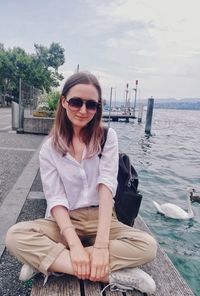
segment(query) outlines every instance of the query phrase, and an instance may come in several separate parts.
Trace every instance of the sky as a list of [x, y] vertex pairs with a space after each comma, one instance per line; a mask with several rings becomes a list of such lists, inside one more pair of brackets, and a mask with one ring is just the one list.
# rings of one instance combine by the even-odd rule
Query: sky
[[129, 93], [130, 99], [134, 98], [135, 81], [138, 80], [138, 98], [145, 99], [150, 97], [159, 98], [200, 98], [200, 0], [70, 0], [0, 0], [0, 43], [4, 44], [5, 48], [11, 48], [15, 46], [21, 47], [30, 53], [34, 53], [34, 43], [50, 47], [51, 42], [58, 42], [65, 50], [66, 62], [60, 69], [66, 79], [70, 75], [76, 70], [78, 63], [80, 66], [80, 70], [93, 72], [98, 78], [103, 90], [104, 98], [109, 98], [111, 86], [116, 100], [124, 99], [126, 84], [129, 83]]

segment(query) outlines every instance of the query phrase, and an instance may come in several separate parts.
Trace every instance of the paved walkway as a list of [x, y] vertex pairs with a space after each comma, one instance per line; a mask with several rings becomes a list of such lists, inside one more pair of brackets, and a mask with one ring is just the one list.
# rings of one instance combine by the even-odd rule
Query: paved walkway
[[[40, 213], [37, 202], [30, 201], [26, 204], [26, 198], [32, 184], [33, 180], [37, 173], [38, 169], [38, 149], [44, 137], [40, 135], [18, 134], [12, 130], [11, 108], [0, 108], [0, 226], [0, 295], [5, 296], [23, 296], [30, 295], [30, 288], [18, 280], [18, 275], [21, 265], [15, 258], [9, 255], [7, 251], [4, 251], [4, 242], [7, 229], [18, 220], [26, 220], [34, 218], [34, 213]], [[40, 216], [44, 215], [43, 211]]]
[[14, 131], [11, 130], [11, 114], [10, 109], [6, 108], [0, 108], [0, 207], [8, 192], [13, 186], [25, 167], [40, 144], [43, 139], [43, 136], [39, 135], [18, 134]]
[[8, 108], [0, 108], [0, 132], [5, 131], [11, 131], [12, 129], [11, 124], [12, 126], [11, 119], [11, 109], [10, 107]]
[[[16, 134], [16, 132], [11, 132], [11, 128], [7, 129], [3, 127], [11, 127], [11, 113], [9, 108], [0, 108], [0, 212], [2, 212], [9, 217], [9, 208], [7, 209], [8, 211], [2, 210], [8, 198], [9, 193], [16, 183], [22, 173], [24, 169], [31, 159], [41, 143], [44, 137], [40, 135]], [[16, 196], [11, 196], [12, 203], [16, 202]], [[4, 220], [1, 220], [1, 225], [0, 234], [3, 228], [3, 224]], [[26, 173], [24, 179], [27, 175]], [[2, 243], [0, 240], [0, 244]]]

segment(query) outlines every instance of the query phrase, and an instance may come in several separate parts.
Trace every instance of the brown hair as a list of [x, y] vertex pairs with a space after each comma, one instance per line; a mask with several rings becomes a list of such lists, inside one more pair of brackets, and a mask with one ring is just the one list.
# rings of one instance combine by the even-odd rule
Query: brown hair
[[53, 145], [56, 150], [64, 155], [68, 152], [70, 144], [72, 143], [73, 133], [73, 129], [72, 124], [67, 115], [66, 111], [62, 105], [62, 97], [67, 95], [70, 89], [74, 86], [78, 84], [88, 84], [92, 85], [97, 89], [99, 97], [99, 106], [93, 118], [86, 126], [82, 128], [81, 133], [81, 138], [88, 148], [87, 157], [90, 157], [99, 151], [100, 151], [100, 144], [102, 140], [103, 134], [103, 130], [101, 125], [102, 111], [102, 93], [100, 85], [96, 77], [92, 74], [88, 72], [79, 72], [70, 76], [66, 81], [63, 88], [57, 108], [56, 113], [54, 124], [50, 133], [50, 137], [51, 135], [53, 140]]

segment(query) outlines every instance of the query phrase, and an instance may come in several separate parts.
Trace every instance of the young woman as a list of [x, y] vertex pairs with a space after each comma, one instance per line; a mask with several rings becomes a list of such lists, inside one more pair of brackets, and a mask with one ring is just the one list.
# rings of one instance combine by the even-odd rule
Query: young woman
[[125, 225], [117, 220], [113, 206], [113, 198], [116, 194], [118, 166], [118, 144], [116, 132], [111, 128], [109, 128], [106, 142], [100, 159], [101, 145], [103, 130], [101, 123], [102, 111], [102, 99], [101, 88], [95, 76], [89, 73], [80, 72], [69, 77], [64, 86], [58, 106], [54, 125], [50, 135], [43, 145], [40, 154], [40, 169], [44, 192], [47, 202], [46, 219], [18, 223], [9, 229], [6, 239], [6, 245], [11, 253], [24, 263], [20, 275], [20, 279], [25, 281], [33, 277], [36, 273], [40, 272], [47, 275], [51, 272], [59, 272], [74, 275], [81, 279], [108, 282], [111, 287], [115, 286], [121, 289], [137, 289], [143, 292], [150, 293], [155, 292], [155, 283], [150, 276], [137, 267], [154, 259], [156, 255], [156, 242], [149, 234]]

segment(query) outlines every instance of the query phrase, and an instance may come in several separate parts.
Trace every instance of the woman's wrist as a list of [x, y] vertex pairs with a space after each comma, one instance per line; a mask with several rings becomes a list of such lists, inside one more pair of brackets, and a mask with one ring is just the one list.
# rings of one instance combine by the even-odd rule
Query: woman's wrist
[[97, 241], [95, 242], [93, 247], [97, 249], [107, 249], [109, 245], [109, 241], [102, 242], [101, 240], [101, 242]]
[[60, 234], [63, 235], [65, 234], [63, 233], [69, 230], [73, 230], [72, 229], [74, 230], [75, 229], [73, 225], [67, 225], [63, 226], [60, 230]]
[[108, 246], [102, 247], [104, 246], [98, 246], [94, 245], [93, 248], [96, 249], [104, 249], [104, 250], [108, 249]]

